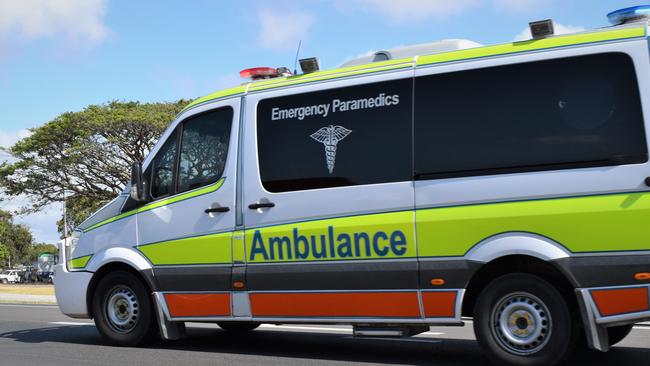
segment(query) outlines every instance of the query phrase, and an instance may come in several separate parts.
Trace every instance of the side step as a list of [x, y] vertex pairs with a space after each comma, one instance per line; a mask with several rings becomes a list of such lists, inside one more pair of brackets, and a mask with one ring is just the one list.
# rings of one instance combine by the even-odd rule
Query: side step
[[430, 326], [413, 326], [391, 327], [362, 326], [361, 326], [353, 326], [353, 335], [356, 337], [389, 337], [400, 338], [413, 336], [430, 330]]

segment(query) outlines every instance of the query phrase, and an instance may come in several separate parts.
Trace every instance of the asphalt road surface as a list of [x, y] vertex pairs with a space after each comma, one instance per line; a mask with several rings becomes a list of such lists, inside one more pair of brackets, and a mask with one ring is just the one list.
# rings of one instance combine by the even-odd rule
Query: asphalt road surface
[[[92, 322], [67, 318], [61, 314], [56, 306], [0, 305], [0, 365], [156, 365], [311, 365], [354, 364], [459, 365], [487, 365], [488, 363], [474, 339], [471, 324], [461, 327], [433, 327], [429, 333], [406, 339], [366, 339], [352, 338], [350, 327], [330, 325], [291, 325], [281, 326], [265, 325], [244, 336], [233, 336], [219, 329], [216, 325], [188, 323], [188, 339], [167, 342], [157, 341], [142, 348], [117, 348], [104, 345]], [[638, 325], [625, 340], [607, 353], [584, 351], [577, 353], [569, 365], [636, 365], [650, 365], [650, 327]]]

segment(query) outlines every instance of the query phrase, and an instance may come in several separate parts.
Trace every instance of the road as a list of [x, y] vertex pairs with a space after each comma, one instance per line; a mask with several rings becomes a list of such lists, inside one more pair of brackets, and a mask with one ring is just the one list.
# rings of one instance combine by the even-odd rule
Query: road
[[[61, 315], [55, 306], [0, 305], [0, 365], [157, 365], [320, 365], [348, 364], [464, 365], [488, 365], [473, 337], [471, 323], [464, 327], [433, 327], [429, 333], [406, 339], [352, 339], [349, 327], [329, 325], [315, 326], [290, 325], [282, 326], [266, 325], [245, 336], [234, 336], [222, 331], [215, 325], [188, 323], [188, 339], [170, 342], [156, 341], [143, 348], [117, 348], [104, 345], [93, 324], [88, 321], [71, 319]], [[646, 365], [650, 359], [650, 327], [638, 326], [627, 339], [606, 354], [582, 351], [571, 360], [571, 365]]]

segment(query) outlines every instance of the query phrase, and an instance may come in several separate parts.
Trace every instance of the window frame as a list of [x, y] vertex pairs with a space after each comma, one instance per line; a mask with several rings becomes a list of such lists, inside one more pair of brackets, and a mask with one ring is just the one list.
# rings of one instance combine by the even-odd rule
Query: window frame
[[[460, 63], [461, 68], [456, 65], [431, 66], [417, 69], [414, 76], [413, 115], [413, 130], [414, 134], [413, 143], [413, 180], [417, 181], [494, 176], [508, 174], [521, 174], [541, 172], [548, 172], [577, 169], [584, 169], [641, 164], [647, 164], [650, 160], [650, 150], [648, 146], [647, 131], [645, 119], [643, 94], [641, 88], [641, 80], [643, 76], [639, 73], [634, 55], [622, 50], [613, 49], [590, 52], [581, 52], [571, 55], [540, 55], [531, 59], [531, 55], [508, 56], [504, 59], [499, 59], [472, 61], [470, 63]], [[613, 156], [607, 159], [541, 164], [521, 165], [517, 166], [450, 171], [428, 172], [417, 170], [418, 154], [415, 137], [417, 133], [418, 109], [417, 103], [418, 99], [418, 79], [424, 79], [428, 77], [488, 69], [520, 65], [530, 63], [564, 60], [579, 57], [597, 56], [607, 54], [623, 54], [629, 59], [638, 91], [642, 133], [640, 138], [644, 139], [645, 155], [637, 155]], [[557, 51], [559, 54], [570, 50]], [[433, 67], [434, 73], [430, 71]]]
[[[385, 74], [363, 75], [345, 80], [340, 80], [312, 85], [302, 85], [295, 88], [298, 90], [281, 89], [266, 93], [254, 102], [254, 118], [252, 122], [255, 132], [255, 143], [254, 150], [256, 158], [257, 179], [263, 192], [270, 195], [291, 194], [302, 192], [311, 192], [336, 189], [348, 189], [356, 187], [362, 187], [409, 182], [413, 182], [413, 166], [414, 162], [413, 145], [413, 132], [415, 113], [413, 106], [415, 97], [414, 86], [413, 68], [391, 71]], [[331, 92], [336, 90], [370, 86], [378, 84], [403, 81], [409, 83], [408, 97], [411, 99], [406, 103], [409, 113], [408, 123], [411, 133], [408, 141], [409, 147], [409, 178], [405, 180], [342, 185], [286, 190], [271, 190], [265, 185], [262, 173], [262, 163], [260, 157], [260, 132], [259, 128], [260, 110], [260, 104], [273, 99], [303, 96], [307, 94], [327, 92]], [[404, 99], [400, 95], [400, 105]], [[289, 91], [284, 93], [281, 91]]]

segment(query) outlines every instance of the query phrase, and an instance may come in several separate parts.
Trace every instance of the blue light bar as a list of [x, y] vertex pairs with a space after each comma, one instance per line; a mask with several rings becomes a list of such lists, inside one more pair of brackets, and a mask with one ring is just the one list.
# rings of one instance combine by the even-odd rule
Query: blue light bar
[[650, 5], [642, 5], [616, 10], [606, 15], [610, 23], [617, 25], [625, 23], [634, 20], [650, 17]]

